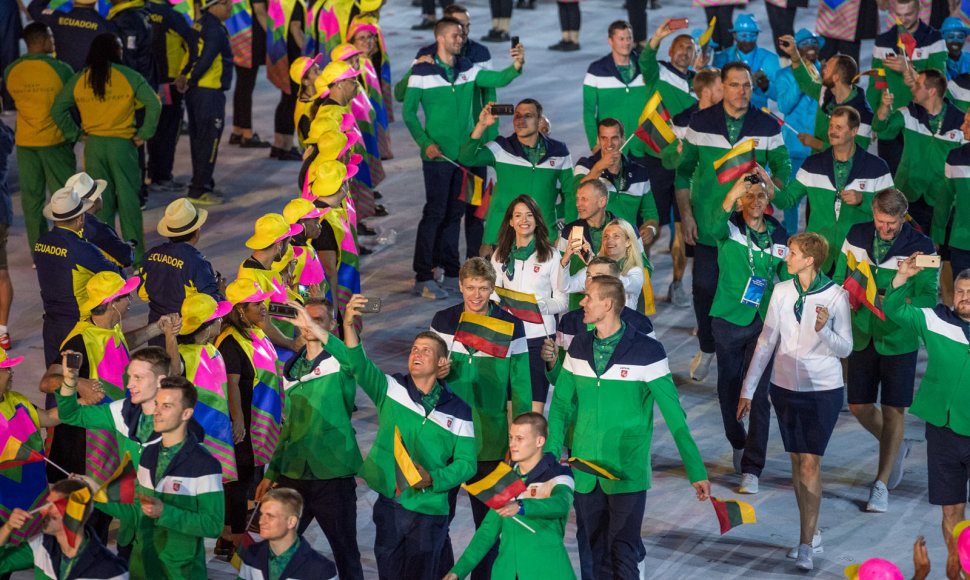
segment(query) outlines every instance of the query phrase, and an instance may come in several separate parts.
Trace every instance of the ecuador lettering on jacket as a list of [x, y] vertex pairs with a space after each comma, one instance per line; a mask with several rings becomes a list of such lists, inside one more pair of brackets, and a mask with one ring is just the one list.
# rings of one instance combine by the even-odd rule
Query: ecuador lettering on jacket
[[161, 244], [148, 251], [143, 262], [143, 281], [139, 293], [142, 299], [149, 301], [150, 311], [150, 320], [155, 320], [162, 315], [179, 311], [187, 293], [192, 291], [207, 294], [217, 301], [223, 300], [215, 274], [211, 264], [193, 245], [183, 242], [173, 242], [169, 241]]
[[36, 268], [45, 315], [60, 322], [77, 321], [80, 315], [79, 305], [87, 301], [86, 282], [95, 274], [102, 271], [118, 271], [117, 267], [109, 261], [95, 245], [83, 239], [77, 232], [57, 226], [47, 233], [42, 235], [35, 244], [33, 257]]

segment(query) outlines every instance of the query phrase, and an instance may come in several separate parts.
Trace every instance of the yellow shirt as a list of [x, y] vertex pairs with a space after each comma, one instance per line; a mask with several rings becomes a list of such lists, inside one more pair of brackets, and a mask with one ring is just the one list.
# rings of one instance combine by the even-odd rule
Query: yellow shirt
[[43, 53], [28, 53], [9, 65], [5, 72], [6, 85], [17, 106], [16, 144], [20, 146], [37, 147], [56, 145], [64, 142], [65, 138], [55, 123], [51, 115], [51, 108], [58, 93], [73, 74], [70, 66]]
[[76, 106], [79, 111], [84, 134], [107, 137], [117, 137], [129, 139], [136, 135], [134, 114], [139, 105], [145, 106], [145, 120], [136, 133], [143, 140], [147, 140], [153, 136], [156, 129], [161, 106], [158, 96], [141, 75], [128, 67], [112, 64], [103, 99], [97, 98], [89, 82], [90, 72], [87, 67], [70, 79], [55, 100], [52, 115], [67, 139], [78, 139], [80, 131], [68, 112], [71, 106]]

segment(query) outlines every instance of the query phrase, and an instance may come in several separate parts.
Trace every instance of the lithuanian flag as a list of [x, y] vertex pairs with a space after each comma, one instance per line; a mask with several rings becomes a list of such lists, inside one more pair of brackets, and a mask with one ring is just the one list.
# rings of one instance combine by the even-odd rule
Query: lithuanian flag
[[461, 484], [466, 491], [491, 508], [496, 509], [500, 508], [526, 490], [526, 484], [515, 473], [509, 465], [500, 462], [494, 471], [481, 479], [471, 484]]
[[897, 46], [906, 57], [911, 59], [917, 44], [915, 39], [903, 25], [898, 16], [894, 15], [893, 17], [896, 24], [898, 37]]
[[882, 320], [886, 320], [879, 297], [877, 285], [869, 263], [865, 261], [858, 261], [852, 252], [847, 252], [847, 274], [843, 284], [844, 289], [848, 292], [850, 304], [853, 310], [857, 310], [860, 305], [864, 305]]
[[566, 462], [574, 469], [602, 478], [612, 480], [618, 480], [620, 479], [603, 467], [588, 461], [574, 457], [570, 457]]
[[639, 125], [634, 134], [655, 152], [659, 154], [668, 145], [677, 140], [672, 130], [670, 123], [671, 116], [662, 102], [660, 94], [658, 90], [648, 101], [639, 119]]
[[888, 84], [886, 78], [885, 68], [875, 68], [858, 74], [853, 80], [853, 84], [860, 78], [863, 76], [869, 76], [873, 77], [873, 88], [880, 90], [884, 90], [888, 88]]
[[716, 17], [712, 17], [706, 30], [702, 33], [698, 39], [698, 42], [703, 51], [706, 47], [712, 37], [716, 24]]
[[43, 460], [43, 455], [38, 451], [30, 447], [24, 442], [11, 435], [7, 440], [0, 454], [0, 469], [5, 469]]
[[122, 461], [119, 467], [94, 495], [94, 501], [101, 503], [135, 504], [135, 487], [136, 473], [131, 458], [130, 451], [126, 451]]
[[467, 312], [463, 312], [460, 318], [458, 328], [453, 339], [469, 347], [474, 348], [497, 358], [506, 358], [513, 335], [514, 323]]
[[68, 497], [53, 502], [62, 516], [62, 523], [68, 543], [71, 547], [75, 547], [77, 541], [77, 537], [83, 533], [83, 518], [85, 509], [91, 499], [91, 493], [86, 486], [71, 493]]
[[422, 477], [418, 471], [404, 443], [399, 427], [395, 425], [394, 444], [396, 491], [398, 495], [406, 489], [421, 481]]
[[731, 529], [745, 523], [756, 523], [755, 513], [753, 507], [747, 503], [735, 500], [723, 501], [713, 497], [710, 498], [713, 505], [720, 524], [720, 532], [722, 535]]
[[511, 314], [524, 321], [536, 324], [543, 324], [543, 319], [534, 294], [520, 292], [500, 287], [496, 287], [495, 292], [499, 297], [502, 308]]
[[737, 144], [728, 152], [722, 157], [713, 163], [718, 182], [722, 185], [734, 181], [756, 166], [755, 153], [755, 143], [754, 139], [748, 139]]

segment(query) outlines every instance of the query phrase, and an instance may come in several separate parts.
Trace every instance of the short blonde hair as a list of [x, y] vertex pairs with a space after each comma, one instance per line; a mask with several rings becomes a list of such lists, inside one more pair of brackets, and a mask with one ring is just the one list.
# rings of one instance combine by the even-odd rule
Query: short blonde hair
[[[640, 251], [639, 236], [630, 223], [622, 219], [616, 218], [607, 223], [603, 231], [605, 234], [606, 228], [613, 226], [617, 227], [621, 230], [631, 244], [626, 251], [624, 267], [621, 271], [621, 275], [625, 275], [635, 267], [639, 268], [643, 268], [643, 264], [642, 255]], [[607, 256], [605, 245], [601, 244], [600, 256]]]
[[813, 267], [817, 273], [821, 268], [828, 255], [828, 243], [824, 237], [814, 232], [803, 232], [790, 237], [788, 241], [789, 249], [794, 245], [797, 245], [801, 253], [807, 257], [812, 257], [814, 260]]
[[271, 501], [279, 502], [291, 516], [295, 516], [298, 520], [301, 519], [304, 505], [304, 501], [300, 493], [291, 488], [283, 487], [277, 487], [267, 491], [263, 497], [263, 503]]
[[491, 263], [483, 258], [477, 256], [467, 260], [461, 267], [459, 273], [459, 280], [464, 281], [469, 278], [480, 278], [486, 280], [494, 287], [496, 283], [496, 273]]

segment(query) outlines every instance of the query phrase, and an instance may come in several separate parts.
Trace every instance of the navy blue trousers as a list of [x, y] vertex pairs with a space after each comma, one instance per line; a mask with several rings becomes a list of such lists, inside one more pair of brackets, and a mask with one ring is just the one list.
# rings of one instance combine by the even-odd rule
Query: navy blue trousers
[[645, 510], [646, 491], [628, 493], [606, 494], [598, 483], [591, 493], [575, 493], [574, 504], [578, 520], [582, 519], [592, 556], [593, 568], [593, 579], [598, 580], [634, 580], [639, 578], [638, 565], [647, 553], [640, 536], [641, 526]]
[[190, 143], [193, 174], [188, 193], [190, 197], [198, 197], [214, 188], [213, 174], [217, 158], [218, 147], [224, 125], [226, 97], [224, 91], [216, 89], [193, 87], [186, 93], [185, 98], [188, 113], [190, 132]]
[[433, 279], [432, 269], [436, 266], [442, 266], [447, 277], [457, 277], [460, 269], [459, 248], [459, 239], [462, 217], [466, 210], [466, 204], [458, 199], [464, 175], [460, 169], [445, 161], [423, 161], [423, 172], [426, 191], [426, 201], [417, 230], [413, 263], [416, 281], [421, 282]]
[[373, 516], [376, 532], [374, 550], [380, 580], [440, 580], [437, 571], [440, 556], [448, 531], [448, 515], [429, 515], [411, 511], [380, 494], [374, 505]]

